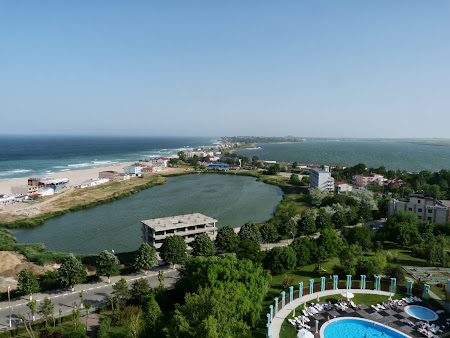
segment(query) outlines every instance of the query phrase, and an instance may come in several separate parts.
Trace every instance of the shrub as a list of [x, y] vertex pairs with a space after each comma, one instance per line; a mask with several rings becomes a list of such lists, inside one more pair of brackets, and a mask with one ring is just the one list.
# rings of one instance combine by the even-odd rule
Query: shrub
[[105, 336], [109, 330], [111, 325], [111, 320], [109, 317], [105, 317], [101, 322], [97, 330], [97, 337], [99, 338]]

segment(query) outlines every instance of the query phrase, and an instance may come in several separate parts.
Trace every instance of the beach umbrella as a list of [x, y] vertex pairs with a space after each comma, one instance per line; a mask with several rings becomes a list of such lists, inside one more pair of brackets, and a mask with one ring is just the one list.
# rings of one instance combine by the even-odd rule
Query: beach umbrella
[[346, 292], [348, 291], [341, 293], [341, 295], [349, 300], [349, 299], [354, 297], [354, 294], [350, 292]]
[[297, 338], [314, 338], [314, 335], [309, 331], [305, 329], [302, 329], [298, 331]]

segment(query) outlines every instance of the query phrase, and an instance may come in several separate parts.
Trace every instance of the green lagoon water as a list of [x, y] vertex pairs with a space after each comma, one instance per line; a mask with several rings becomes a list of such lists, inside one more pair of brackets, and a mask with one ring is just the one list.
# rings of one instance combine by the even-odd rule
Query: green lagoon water
[[33, 229], [18, 229], [13, 231], [19, 242], [30, 243], [44, 243], [48, 250], [70, 252], [83, 254], [92, 253], [98, 253], [105, 249], [120, 252], [136, 250], [141, 243], [141, 220], [198, 212], [216, 218], [218, 228], [228, 224], [234, 227], [238, 227], [249, 221], [262, 222], [270, 218], [282, 198], [281, 188], [256, 181], [254, 177], [206, 174], [197, 174], [168, 178], [166, 185], [156, 186], [120, 200], [85, 210], [74, 212], [46, 221], [44, 225]]
[[364, 163], [369, 167], [375, 167], [384, 166], [389, 170], [405, 170], [415, 172], [423, 170], [436, 171], [443, 169], [450, 170], [450, 146], [429, 145], [395, 141], [353, 140], [343, 140], [336, 141], [307, 141], [299, 143], [283, 144], [259, 144], [262, 149], [237, 151], [235, 152], [247, 156], [257, 156], [263, 160], [274, 160], [282, 162], [292, 162], [296, 161], [302, 164], [335, 164], [349, 166], [355, 165], [359, 163]]

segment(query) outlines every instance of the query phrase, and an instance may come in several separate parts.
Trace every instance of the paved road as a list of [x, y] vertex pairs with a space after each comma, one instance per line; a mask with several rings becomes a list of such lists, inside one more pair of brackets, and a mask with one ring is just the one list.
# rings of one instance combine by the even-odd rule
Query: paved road
[[[73, 292], [69, 289], [64, 289], [46, 292], [33, 295], [33, 299], [37, 300], [39, 307], [39, 302], [43, 300], [45, 297], [49, 297], [55, 306], [54, 312], [56, 317], [59, 317], [59, 311], [61, 308], [63, 316], [72, 313], [73, 306], [71, 305], [75, 302], [79, 304], [80, 302], [79, 292], [83, 290], [84, 301], [92, 303], [94, 309], [100, 306], [107, 304], [108, 300], [107, 296], [112, 292], [112, 285], [118, 281], [121, 277], [125, 277], [130, 288], [134, 281], [140, 278], [147, 278], [151, 287], [155, 287], [159, 285], [157, 277], [159, 270], [149, 271], [147, 276], [141, 273], [125, 276], [116, 276], [111, 278], [111, 284], [107, 284], [107, 279], [104, 279], [100, 282], [87, 284], [77, 285]], [[26, 314], [30, 311], [26, 304], [30, 299], [27, 297], [22, 297], [11, 301], [12, 316], [11, 317], [12, 327], [22, 326], [21, 320], [17, 317], [17, 313]], [[0, 303], [0, 332], [5, 331], [9, 329], [9, 312], [8, 301]], [[162, 269], [164, 271], [164, 285], [168, 287], [172, 286], [178, 277], [178, 272], [173, 269]], [[40, 316], [36, 314], [36, 320]]]

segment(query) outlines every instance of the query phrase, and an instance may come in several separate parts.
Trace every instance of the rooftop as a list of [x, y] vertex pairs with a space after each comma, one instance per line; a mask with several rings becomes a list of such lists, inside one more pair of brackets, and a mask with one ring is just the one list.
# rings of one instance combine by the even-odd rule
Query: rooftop
[[167, 230], [187, 227], [192, 226], [201, 225], [209, 223], [213, 223], [217, 222], [217, 220], [208, 216], [199, 213], [189, 214], [159, 218], [144, 220], [140, 221], [149, 227], [153, 228], [155, 231], [162, 230]]
[[335, 181], [334, 184], [337, 185], [335, 184], [339, 185], [344, 184], [349, 184], [349, 183], [342, 181]]

